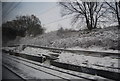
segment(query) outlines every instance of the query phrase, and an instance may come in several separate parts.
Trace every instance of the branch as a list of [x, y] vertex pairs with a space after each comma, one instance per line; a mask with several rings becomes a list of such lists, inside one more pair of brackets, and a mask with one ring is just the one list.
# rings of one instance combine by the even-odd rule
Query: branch
[[98, 18], [100, 18], [102, 16], [104, 16], [102, 15], [106, 13], [108, 9], [106, 9], [102, 14], [97, 17]]
[[111, 5], [107, 2], [105, 1], [106, 4], [115, 11], [117, 10]]
[[64, 7], [71, 11], [75, 12], [75, 11], [71, 9], [66, 5], [61, 2], [59, 4]]
[[85, 12], [80, 5], [81, 5], [78, 1], [77, 4], [79, 6], [79, 10], [80, 8], [83, 13]]
[[74, 16], [71, 22], [73, 26], [78, 20], [80, 15], [80, 14], [78, 14]]
[[96, 13], [98, 14], [102, 8], [103, 6], [103, 4], [101, 4], [99, 9]]
[[69, 3], [74, 10], [79, 13], [84, 14], [82, 12], [78, 10], [70, 3]]

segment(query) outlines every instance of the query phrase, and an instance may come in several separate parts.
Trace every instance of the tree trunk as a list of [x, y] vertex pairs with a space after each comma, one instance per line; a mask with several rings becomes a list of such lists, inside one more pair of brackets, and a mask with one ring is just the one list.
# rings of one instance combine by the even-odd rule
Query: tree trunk
[[98, 20], [96, 16], [94, 24], [94, 29], [97, 28], [97, 22]]
[[119, 12], [118, 8], [119, 10], [118, 3], [119, 2], [115, 2], [116, 9], [116, 13], [118, 22], [119, 28], [120, 30], [120, 21]]
[[92, 30], [92, 28], [88, 18], [86, 14], [85, 15], [85, 16], [87, 27], [89, 30]]
[[87, 28], [90, 30], [92, 30], [91, 24], [90, 24], [89, 20], [86, 20]]

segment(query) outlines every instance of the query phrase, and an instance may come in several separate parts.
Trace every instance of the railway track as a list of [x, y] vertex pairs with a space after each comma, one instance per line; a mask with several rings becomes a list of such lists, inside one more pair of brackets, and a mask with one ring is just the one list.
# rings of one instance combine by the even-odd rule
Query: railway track
[[[14, 53], [14, 55], [19, 56], [24, 58], [25, 57], [30, 60], [34, 60], [35, 61], [41, 62], [42, 63], [42, 59], [41, 61], [39, 60], [41, 59], [43, 58], [41, 57], [37, 57], [37, 55], [34, 59], [32, 55], [32, 57], [30, 56], [31, 59], [28, 58], [30, 57], [24, 56], [25, 54], [23, 53], [19, 53], [8, 51], [3, 50], [6, 52], [11, 54]], [[100, 67], [108, 68], [112, 69], [116, 69], [120, 70], [120, 68], [118, 67], [113, 67], [100, 65], [94, 64], [90, 64], [92, 65]], [[85, 65], [87, 64], [82, 63]], [[23, 56], [21, 56], [22, 54]], [[29, 55], [28, 54], [28, 56], [29, 56]], [[37, 59], [38, 59], [38, 60], [37, 60]]]
[[[68, 78], [68, 77], [64, 77], [60, 75], [56, 75], [56, 74], [52, 73], [49, 71], [48, 70], [42, 70], [37, 68], [29, 65], [29, 64], [32, 64], [38, 67], [41, 67], [46, 69], [52, 70], [62, 74], [61, 73], [67, 76], [73, 76], [73, 77], [77, 77], [77, 79], [81, 79], [82, 78], [83, 80], [85, 80], [85, 81], [97, 81], [95, 79], [92, 78], [88, 78], [89, 77], [81, 76], [81, 75], [75, 75], [76, 74], [69, 73], [61, 70], [55, 69], [54, 68], [51, 68], [47, 66], [42, 65], [32, 61], [30, 61], [22, 58], [16, 57], [16, 56], [12, 56], [12, 58], [11, 57], [6, 57], [6, 56], [2, 58], [5, 58], [9, 60], [19, 63], [19, 64], [22, 64], [28, 67], [34, 68], [32, 68], [42, 72], [41, 71], [46, 73], [60, 78], [65, 80], [70, 81]], [[93, 75], [87, 75], [87, 76], [91, 76], [92, 77]], [[29, 63], [29, 64], [26, 64], [24, 62]], [[23, 62], [23, 61], [25, 61]], [[103, 78], [102, 79], [103, 79]]]
[[[62, 79], [66, 81], [71, 81], [67, 79], [56, 75], [54, 74], [52, 74], [48, 72], [44, 71], [32, 66], [26, 64], [15, 60], [13, 59], [7, 58], [7, 60], [10, 59], [8, 60], [12, 60], [13, 63], [13, 61], [23, 65], [27, 67], [26, 68], [28, 67], [34, 69], [32, 70], [37, 70], [37, 72], [42, 72], [48, 75], [48, 74], [52, 76], [57, 77], [60, 79]], [[9, 64], [6, 63], [6, 65], [10, 66], [9, 65]], [[41, 79], [39, 78], [41, 77], [37, 78], [37, 79]], [[4, 61], [3, 63], [5, 64]], [[23, 69], [25, 69], [24, 67]], [[29, 79], [28, 77], [27, 79]], [[24, 75], [24, 72], [23, 73]], [[34, 75], [34, 74], [33, 73], [33, 75]], [[31, 80], [31, 77], [30, 78]], [[33, 78], [34, 80], [34, 77]]]
[[[38, 46], [28, 45], [21, 45], [25, 48], [24, 49], [27, 47], [38, 48], [48, 50], [54, 52], [64, 52], [62, 51], [67, 52], [71, 52], [77, 54], [84, 53], [86, 55], [95, 56], [93, 55], [97, 56], [95, 55], [104, 57], [107, 56], [114, 56], [114, 58], [118, 58], [119, 60], [120, 56], [120, 55], [119, 51], [118, 53], [106, 52], [102, 52], [92, 51], [78, 50], [69, 50], [65, 49], [51, 48]], [[93, 81], [96, 79], [89, 79], [89, 78], [78, 75], [72, 74], [73, 73], [68, 73], [63, 71], [54, 69], [46, 66], [44, 66], [40, 64], [32, 62], [29, 60], [29, 61], [24, 59], [18, 58], [20, 57], [12, 56], [13, 59], [12, 59], [8, 57], [7, 58], [17, 62], [19, 63], [22, 63], [17, 61], [14, 59], [16, 59], [27, 62], [28, 63], [32, 64], [45, 68], [53, 70], [64, 73], [64, 74], [68, 74], [76, 77], [82, 78], [88, 80], [93, 80]], [[34, 67], [27, 65], [23, 63], [21, 64], [23, 64], [27, 66], [35, 69], [39, 71], [43, 71], [38, 69], [37, 69]], [[115, 73], [114, 77], [115, 75], [116, 77], [111, 78], [111, 79], [116, 80], [118, 79], [115, 79], [120, 74], [117, 73], [117, 76], [116, 75]], [[109, 67], [107, 68], [115, 69], [119, 69], [119, 67], [117, 68]], [[20, 45], [16, 45], [14, 46], [8, 46], [11, 47], [17, 47]], [[11, 52], [12, 54], [11, 49], [10, 51], [6, 51], [8, 53], [10, 53]], [[96, 65], [95, 66], [103, 67], [105, 66]], [[110, 76], [106, 76], [106, 74], [105, 77], [109, 77], [108, 78], [112, 75], [107, 74]], [[63, 79], [67, 80], [68, 79], [64, 78], [60, 77]], [[100, 73], [100, 75], [103, 75], [104, 76], [104, 75]], [[54, 76], [54, 74], [50, 74], [52, 75]], [[5, 51], [4, 49], [2, 50]], [[59, 75], [58, 77], [60, 78]], [[106, 71], [105, 73], [107, 73]], [[51, 73], [47, 73], [49, 74]], [[112, 74], [114, 74], [113, 72]]]
[[48, 50], [54, 52], [63, 52], [61, 51], [68, 52], [78, 54], [79, 54], [79, 55], [84, 53], [84, 55], [94, 56], [101, 57], [109, 56], [113, 56], [113, 58], [117, 58], [120, 59], [120, 52], [118, 51], [117, 53], [113, 52], [107, 52], [97, 51], [83, 50], [72, 50], [60, 48], [46, 47], [34, 45], [12, 45], [7, 47], [14, 47], [23, 46], [23, 50], [24, 49], [27, 47], [38, 48]]
[[[28, 81], [26, 79], [21, 76], [11, 69], [6, 65], [3, 63], [2, 62], [2, 67], [3, 67], [8, 70], [13, 74], [15, 74], [15, 76], [17, 76], [19, 80], [24, 81]], [[6, 76], [6, 75], [5, 74], [5, 76]]]
[[[83, 50], [72, 50], [60, 48], [55, 48], [45, 47], [32, 45], [25, 45], [26, 47], [40, 48], [53, 51], [61, 51], [73, 53], [81, 55], [79, 54], [84, 53], [84, 55], [96, 56], [100, 57], [99, 56], [103, 57], [108, 56], [115, 56], [116, 58], [120, 58], [120, 52], [116, 53], [112, 52], [107, 52], [97, 51]], [[24, 46], [24, 45], [23, 45], [23, 46]]]

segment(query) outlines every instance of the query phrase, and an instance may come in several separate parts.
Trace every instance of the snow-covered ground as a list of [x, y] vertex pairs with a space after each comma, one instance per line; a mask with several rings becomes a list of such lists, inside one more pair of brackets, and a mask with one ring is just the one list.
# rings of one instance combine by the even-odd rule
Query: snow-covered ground
[[[83, 54], [79, 55], [73, 53], [69, 53], [65, 52], [63, 54], [62, 52], [58, 58], [60, 58], [56, 61], [70, 64], [81, 66], [83, 66], [99, 69], [108, 70], [118, 72], [118, 69], [113, 69], [107, 67], [119, 68], [118, 67], [119, 63], [120, 65], [119, 61], [118, 63], [119, 59], [114, 59], [110, 57], [99, 57], [87, 56]], [[99, 67], [99, 66], [103, 66], [104, 67]], [[119, 71], [120, 73], [120, 70]]]
[[[84, 66], [93, 68], [106, 70], [118, 72], [119, 71], [120, 73], [120, 70], [114, 68], [119, 68], [120, 63], [118, 62], [120, 59], [114, 58], [108, 57], [110, 56], [102, 57], [88, 56], [83, 54], [79, 54], [64, 52], [61, 53], [61, 55], [60, 53], [58, 58], [60, 58], [55, 61], [66, 63], [80, 66]], [[20, 51], [20, 53], [24, 53], [32, 55], [36, 55], [40, 56], [37, 54], [48, 54], [51, 52], [48, 50], [38, 48], [26, 47], [24, 50]], [[118, 53], [118, 51], [106, 50], [104, 50], [96, 48], [94, 51], [102, 51], [107, 52], [111, 52]], [[70, 49], [81, 50], [85, 50], [87, 49], [73, 48], [67, 48]], [[94, 50], [92, 50], [89, 48], [87, 48], [91, 51], [92, 51]], [[100, 67], [101, 66], [103, 67]], [[109, 68], [110, 67], [112, 68]], [[115, 69], [112, 69], [113, 68]]]
[[[58, 58], [60, 58], [56, 61], [61, 62], [71, 64], [89, 67], [99, 69], [108, 70], [118, 72], [118, 69], [112, 69], [107, 67], [118, 68], [119, 62], [118, 63], [119, 59], [115, 59], [114, 57], [114, 59], [108, 56], [104, 57], [97, 57], [91, 56], [87, 56], [83, 54], [77, 55], [79, 54], [64, 52], [62, 52], [59, 56]], [[20, 52], [22, 53], [33, 54], [37, 55], [35, 54], [48, 54], [51, 52], [48, 50], [46, 50], [38, 48], [26, 47], [28, 48], [26, 48], [22, 51]], [[107, 52], [111, 52], [118, 53], [118, 51], [106, 50], [103, 51]], [[93, 51], [101, 51], [102, 49], [101, 50], [96, 49], [96, 50]], [[81, 50], [86, 50], [84, 49], [78, 49]], [[92, 51], [94, 50], [89, 49]], [[104, 67], [99, 67], [102, 66]], [[76, 48], [75, 49], [76, 51]]]

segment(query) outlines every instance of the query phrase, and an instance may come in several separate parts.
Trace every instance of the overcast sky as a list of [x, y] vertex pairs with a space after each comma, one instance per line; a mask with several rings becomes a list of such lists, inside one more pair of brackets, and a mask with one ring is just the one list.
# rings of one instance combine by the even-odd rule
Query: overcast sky
[[60, 11], [61, 11], [60, 7], [57, 2], [3, 2], [3, 22], [10, 20], [16, 19], [15, 18], [16, 16], [23, 15], [29, 15], [33, 14], [39, 18], [42, 24], [46, 29], [47, 32], [56, 30], [62, 26], [65, 28], [71, 28], [70, 23], [70, 19], [72, 18], [68, 16], [64, 17], [61, 17], [61, 15]]
[[[46, 29], [47, 33], [48, 32], [56, 30], [62, 26], [62, 27], [67, 28], [72, 28], [76, 29], [76, 26], [72, 26], [70, 23], [70, 22], [72, 18], [71, 16], [67, 16], [61, 17], [61, 9], [59, 5], [58, 5], [56, 0], [49, 0], [51, 1], [45, 0], [39, 0], [39, 3], [38, 0], [23, 0], [25, 1], [21, 0], [15, 0], [18, 2], [13, 2], [13, 0], [4, 0], [4, 2], [2, 2], [2, 16], [3, 20], [1, 21], [5, 22], [6, 21], [15, 19], [16, 16], [23, 15], [32, 15], [32, 14], [38, 17], [40, 20], [42, 24]], [[86, 25], [82, 22], [81, 22], [79, 27], [78, 27], [79, 29], [81, 25], [83, 27]], [[100, 25], [102, 25], [101, 23]], [[109, 23], [108, 25], [110, 25]], [[10, 2], [7, 2], [8, 1]]]

